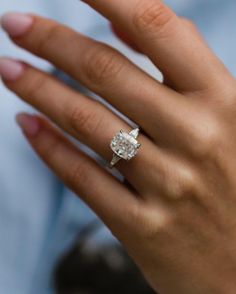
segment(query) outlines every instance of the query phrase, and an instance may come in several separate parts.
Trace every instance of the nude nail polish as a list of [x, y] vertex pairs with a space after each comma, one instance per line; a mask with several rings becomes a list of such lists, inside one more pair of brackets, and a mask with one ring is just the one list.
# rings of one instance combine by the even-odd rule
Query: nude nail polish
[[16, 121], [17, 123], [25, 134], [29, 137], [36, 137], [39, 132], [40, 128], [40, 126], [38, 118], [32, 115], [30, 115], [25, 113], [21, 113], [16, 116]]
[[4, 30], [12, 37], [19, 37], [23, 35], [29, 30], [33, 23], [33, 18], [29, 15], [21, 13], [14, 13], [10, 12], [12, 13], [7, 13], [1, 17], [1, 25]]
[[22, 74], [23, 74], [25, 69], [25, 65], [22, 63], [13, 59], [7, 58], [0, 58], [0, 75], [4, 81], [15, 81], [19, 78], [20, 78]]

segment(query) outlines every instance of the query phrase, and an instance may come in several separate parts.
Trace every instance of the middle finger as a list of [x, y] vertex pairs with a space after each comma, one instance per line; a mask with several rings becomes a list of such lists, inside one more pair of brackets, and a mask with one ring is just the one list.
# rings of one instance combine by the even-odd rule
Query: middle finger
[[[164, 116], [169, 117], [169, 113], [175, 114], [175, 109], [180, 109], [184, 103], [182, 95], [175, 92], [156, 81], [134, 65], [123, 56], [111, 48], [103, 44], [96, 42], [77, 33], [53, 21], [44, 19], [37, 17], [33, 17], [33, 24], [31, 28], [22, 35], [18, 36], [14, 36], [13, 40], [19, 45], [36, 54], [48, 60], [78, 80], [91, 90], [104, 98], [124, 114], [139, 125], [152, 137], [156, 134], [156, 119]], [[3, 25], [9, 31], [9, 23], [3, 20]]]

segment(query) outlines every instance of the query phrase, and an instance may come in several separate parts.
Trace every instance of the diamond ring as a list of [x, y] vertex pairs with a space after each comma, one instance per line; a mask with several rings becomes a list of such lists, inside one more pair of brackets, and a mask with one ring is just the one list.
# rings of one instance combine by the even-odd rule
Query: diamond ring
[[115, 135], [110, 144], [110, 147], [113, 152], [113, 157], [110, 163], [110, 167], [112, 168], [119, 160], [123, 159], [127, 161], [128, 161], [134, 157], [137, 153], [141, 145], [137, 140], [137, 138], [139, 134], [139, 128], [137, 128], [128, 133], [127, 133], [122, 130], [117, 134]]

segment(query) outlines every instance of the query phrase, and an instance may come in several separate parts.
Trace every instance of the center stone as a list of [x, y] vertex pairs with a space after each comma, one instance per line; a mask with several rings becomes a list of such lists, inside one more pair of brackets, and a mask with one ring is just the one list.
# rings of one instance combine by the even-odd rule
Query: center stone
[[124, 160], [129, 160], [134, 157], [137, 153], [138, 149], [139, 149], [140, 145], [136, 139], [131, 135], [122, 131], [120, 131], [113, 139], [110, 146], [113, 152], [121, 158], [126, 159]]

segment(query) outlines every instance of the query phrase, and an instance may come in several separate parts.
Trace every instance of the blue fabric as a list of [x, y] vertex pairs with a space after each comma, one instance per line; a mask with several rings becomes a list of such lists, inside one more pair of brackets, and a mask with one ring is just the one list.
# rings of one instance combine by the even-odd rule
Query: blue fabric
[[[15, 294], [47, 294], [52, 293], [51, 282], [51, 273], [56, 259], [70, 244], [79, 228], [80, 228], [95, 216], [89, 211], [85, 205], [61, 184], [34, 154], [24, 139], [14, 122], [14, 114], [23, 110], [33, 111], [1, 85], [0, 86], [0, 219], [0, 293]], [[190, 17], [196, 22], [211, 46], [234, 74], [236, 71], [234, 57], [236, 43], [235, 38], [235, 17], [236, 1], [208, 0], [168, 0], [167, 3], [172, 6], [182, 15]], [[107, 26], [107, 22], [89, 9], [79, 1], [49, 0], [51, 1], [29, 0], [9, 0], [0, 2], [0, 13], [10, 10], [31, 11], [55, 18], [97, 39], [101, 39], [118, 48], [134, 61], [142, 65], [148, 72], [155, 74], [152, 66], [147, 60], [128, 49], [111, 34]], [[21, 57], [46, 70], [50, 70], [51, 66], [15, 47], [9, 42], [5, 34], [1, 31], [0, 55], [8, 55]], [[110, 239], [109, 233], [104, 230], [102, 239]]]
[[[66, 193], [63, 186], [36, 156], [26, 142], [14, 121], [15, 114], [20, 111], [33, 111], [0, 84], [0, 86], [0, 188], [0, 293], [9, 294], [50, 293], [49, 277], [55, 260], [60, 253], [72, 239], [79, 226], [86, 222], [87, 213], [84, 215], [83, 207], [77, 199]], [[0, 14], [10, 10], [17, 11], [34, 12], [57, 19], [78, 29], [88, 34], [92, 32], [94, 23], [102, 25], [103, 21], [93, 12], [80, 2], [74, 1], [67, 2], [59, 0], [40, 1], [23, 0], [19, 1], [9, 0], [0, 2]], [[4, 55], [23, 58], [47, 71], [51, 68], [48, 64], [37, 59], [13, 46], [4, 33], [0, 31], [0, 55]]]

